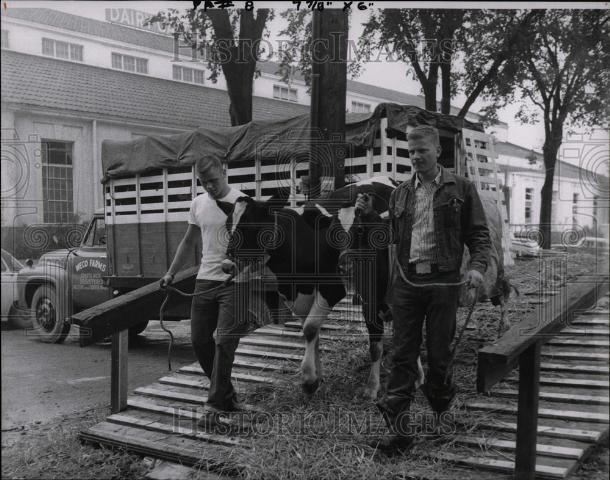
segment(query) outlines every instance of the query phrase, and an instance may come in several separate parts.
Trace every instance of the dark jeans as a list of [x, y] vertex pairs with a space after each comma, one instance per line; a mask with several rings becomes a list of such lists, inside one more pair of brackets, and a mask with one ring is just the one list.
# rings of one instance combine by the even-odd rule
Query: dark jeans
[[[392, 291], [394, 332], [393, 339], [394, 352], [392, 369], [388, 382], [384, 402], [392, 412], [399, 412], [408, 409], [415, 392], [415, 383], [418, 378], [417, 359], [419, 355], [422, 341], [422, 329], [425, 319], [428, 368], [426, 379], [427, 394], [439, 400], [450, 400], [454, 393], [450, 373], [445, 383], [445, 377], [451, 353], [450, 345], [455, 334], [459, 287], [455, 286], [433, 286], [415, 287], [408, 284], [399, 276], [396, 280]], [[459, 271], [450, 273], [409, 274], [407, 279], [414, 283], [454, 283], [460, 280]]]
[[[194, 350], [202, 369], [210, 380], [210, 385], [207, 403], [221, 410], [230, 410], [236, 394], [231, 381], [231, 375], [235, 352], [238, 346], [240, 337], [247, 332], [247, 289], [246, 284], [233, 284], [193, 297], [191, 309], [191, 337]], [[223, 282], [208, 280], [196, 280], [195, 292], [203, 292], [219, 286]], [[216, 329], [216, 340], [212, 337]]]

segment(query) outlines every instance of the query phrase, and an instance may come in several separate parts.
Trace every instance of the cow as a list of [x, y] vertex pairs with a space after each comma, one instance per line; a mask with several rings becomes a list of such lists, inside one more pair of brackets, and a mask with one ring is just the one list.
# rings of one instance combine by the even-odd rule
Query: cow
[[[389, 241], [387, 224], [383, 221], [368, 223], [362, 220], [354, 205], [358, 194], [371, 195], [374, 209], [383, 216], [386, 212], [390, 193], [396, 185], [387, 179], [373, 179], [335, 191], [326, 199], [313, 201], [299, 208], [278, 208], [277, 201], [270, 204], [242, 196], [234, 205], [218, 203], [227, 215], [227, 229], [230, 237], [228, 251], [229, 261], [225, 263], [227, 271], [235, 267], [242, 273], [259, 269], [261, 261], [278, 278], [278, 290], [286, 299], [289, 307], [302, 321], [306, 347], [301, 367], [303, 390], [311, 395], [319, 388], [321, 377], [319, 350], [319, 329], [334, 306], [345, 297], [344, 276], [340, 272], [340, 266], [355, 265], [351, 270], [356, 296], [361, 299], [364, 318], [368, 330], [371, 367], [364, 393], [365, 398], [376, 399], [380, 386], [380, 368], [383, 351], [383, 320], [391, 316], [385, 298], [390, 277], [388, 254]], [[253, 268], [253, 258], [259, 258], [259, 265]]]

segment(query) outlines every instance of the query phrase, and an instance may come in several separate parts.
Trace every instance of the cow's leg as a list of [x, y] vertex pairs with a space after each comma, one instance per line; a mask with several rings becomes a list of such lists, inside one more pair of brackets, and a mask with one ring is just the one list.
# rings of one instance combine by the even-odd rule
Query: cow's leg
[[377, 341], [370, 341], [369, 349], [370, 349], [371, 366], [366, 386], [364, 390], [364, 397], [371, 400], [376, 400], [380, 387], [380, 370], [383, 353], [383, 342], [379, 340]]
[[319, 337], [319, 331], [322, 324], [326, 319], [331, 310], [327, 301], [316, 290], [315, 300], [303, 326], [303, 332], [306, 342], [306, 347], [304, 357], [301, 365], [301, 369], [303, 380], [303, 388], [306, 393], [313, 394], [319, 388], [320, 378]]

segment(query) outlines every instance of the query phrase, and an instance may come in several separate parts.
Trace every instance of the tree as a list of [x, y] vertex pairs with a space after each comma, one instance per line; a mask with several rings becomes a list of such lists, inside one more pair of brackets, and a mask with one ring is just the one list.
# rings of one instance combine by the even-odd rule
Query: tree
[[[441, 112], [449, 115], [451, 100], [459, 89], [466, 93], [467, 99], [457, 116], [465, 117], [472, 105], [480, 95], [485, 95], [490, 103], [487, 109], [490, 119], [494, 118], [497, 100], [514, 86], [509, 74], [514, 68], [515, 60], [533, 20], [540, 13], [535, 11], [430, 9], [386, 9], [372, 15], [366, 23], [360, 44], [362, 49], [385, 49], [400, 60], [410, 64], [412, 68], [408, 73], [420, 82], [425, 98], [425, 109], [437, 112], [437, 90], [440, 72], [441, 90]], [[461, 71], [456, 67], [463, 64]]]
[[[541, 195], [540, 227], [542, 248], [549, 249], [551, 243], [552, 193], [557, 155], [563, 140], [565, 124], [589, 128], [608, 123], [608, 66], [610, 62], [610, 13], [604, 10], [547, 10], [543, 17], [536, 19], [535, 35], [531, 38], [521, 59], [523, 66], [517, 78], [520, 85], [522, 104], [517, 116], [526, 123], [536, 123], [541, 113], [544, 124], [545, 135], [543, 154], [546, 173]], [[537, 108], [533, 111], [528, 107], [532, 104]]]
[[176, 9], [170, 9], [158, 13], [149, 19], [148, 23], [160, 22], [163, 27], [172, 27], [176, 37], [182, 40], [188, 45], [195, 45], [211, 72], [208, 79], [216, 83], [221, 70], [224, 76], [230, 101], [229, 113], [232, 126], [245, 124], [252, 120], [252, 90], [254, 79], [261, 73], [257, 71], [257, 62], [262, 52], [261, 43], [263, 36], [268, 34], [265, 29], [267, 22], [273, 19], [273, 10], [259, 8], [256, 12], [237, 9], [229, 11], [225, 9], [210, 9], [206, 11], [199, 9], [189, 9], [181, 13]]

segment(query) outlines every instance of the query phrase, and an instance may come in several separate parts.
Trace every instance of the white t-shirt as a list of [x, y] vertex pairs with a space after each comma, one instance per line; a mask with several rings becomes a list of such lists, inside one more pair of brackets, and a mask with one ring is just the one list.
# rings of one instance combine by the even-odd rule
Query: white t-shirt
[[[218, 206], [215, 199], [211, 198], [207, 192], [195, 197], [191, 204], [189, 214], [189, 223], [197, 226], [201, 229], [202, 243], [202, 252], [201, 263], [197, 279], [215, 280], [223, 281], [230, 276], [222, 271], [221, 266], [222, 261], [227, 258], [226, 253], [229, 238], [225, 225], [227, 216]], [[219, 200], [225, 202], [235, 203], [238, 197], [247, 196], [236, 189], [231, 188], [228, 194]]]

